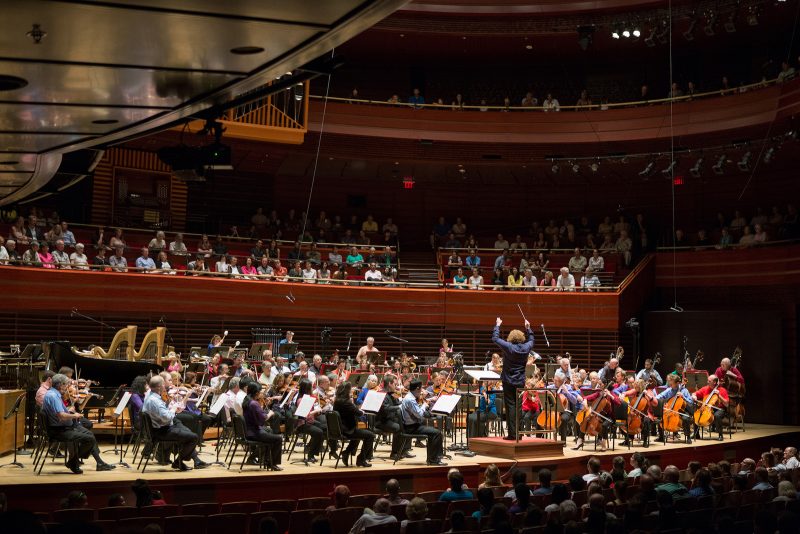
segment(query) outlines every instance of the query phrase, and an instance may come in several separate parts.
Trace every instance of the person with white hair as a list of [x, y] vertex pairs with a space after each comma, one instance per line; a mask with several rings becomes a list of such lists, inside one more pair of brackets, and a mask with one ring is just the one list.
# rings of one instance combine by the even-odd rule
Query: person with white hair
[[569, 271], [568, 267], [562, 267], [560, 270], [560, 275], [557, 280], [556, 285], [556, 291], [575, 291], [575, 280], [573, 275]]
[[7, 250], [5, 246], [5, 242], [4, 238], [0, 235], [0, 265], [7, 265], [9, 261], [9, 255]]
[[87, 257], [84, 252], [84, 245], [81, 243], [77, 243], [75, 246], [75, 251], [69, 257], [69, 261], [73, 268], [80, 270], [88, 270], [90, 269]]
[[55, 243], [55, 248], [52, 253], [53, 257], [55, 263], [57, 268], [62, 269], [72, 269], [69, 256], [65, 250], [65, 244], [63, 239], [58, 239]]
[[374, 346], [375, 340], [373, 337], [368, 337], [366, 340], [366, 345], [362, 346], [357, 353], [356, 358], [357, 363], [363, 368], [367, 369], [369, 362], [367, 352], [379, 352], [379, 350]]
[[167, 244], [165, 240], [165, 236], [164, 232], [160, 230], [156, 232], [156, 236], [150, 241], [147, 248], [152, 250], [157, 251], [163, 250], [167, 248]]

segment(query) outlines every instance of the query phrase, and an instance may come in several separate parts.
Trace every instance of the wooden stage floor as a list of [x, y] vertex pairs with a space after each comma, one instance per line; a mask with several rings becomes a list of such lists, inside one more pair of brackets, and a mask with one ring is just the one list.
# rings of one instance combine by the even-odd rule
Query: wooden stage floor
[[[724, 441], [696, 440], [691, 444], [653, 442], [649, 448], [635, 447], [595, 452], [590, 442], [582, 451], [572, 451], [573, 439], [569, 437], [563, 453], [526, 460], [509, 460], [485, 454], [467, 457], [451, 452], [447, 467], [425, 466], [425, 448], [413, 448], [416, 458], [405, 459], [395, 465], [388, 458], [388, 445], [382, 444], [375, 453], [372, 468], [333, 468], [334, 462], [326, 458], [324, 466], [293, 464], [283, 458], [284, 472], [268, 472], [249, 465], [239, 472], [237, 463], [229, 469], [219, 466], [179, 473], [166, 466], [150, 465], [146, 473], [121, 466], [110, 472], [96, 472], [94, 461], [90, 458], [85, 462], [83, 475], [70, 474], [61, 461], [48, 461], [40, 475], [33, 474], [31, 456], [18, 456], [25, 468], [3, 467], [0, 471], [0, 491], [4, 491], [12, 501], [25, 502], [31, 510], [52, 510], [54, 505], [52, 499], [63, 496], [73, 489], [81, 489], [90, 495], [90, 506], [103, 507], [109, 493], [118, 492], [132, 496], [130, 485], [137, 477], [149, 480], [153, 488], [161, 490], [169, 503], [202, 502], [208, 500], [227, 501], [309, 497], [328, 494], [336, 483], [349, 484], [352, 493], [382, 493], [386, 480], [396, 477], [401, 483], [402, 491], [424, 491], [446, 487], [446, 472], [451, 467], [457, 467], [464, 473], [467, 484], [474, 488], [482, 479], [483, 471], [488, 464], [496, 463], [503, 473], [515, 466], [528, 471], [531, 482], [539, 468], [546, 467], [554, 471], [554, 480], [564, 480], [574, 473], [584, 473], [587, 460], [592, 456], [600, 457], [604, 469], [610, 469], [611, 458], [620, 454], [627, 458], [634, 452], [642, 452], [654, 463], [664, 466], [672, 463], [683, 469], [690, 459], [708, 462], [724, 459], [739, 461], [745, 457], [753, 457], [773, 446], [798, 446], [800, 442], [800, 427], [748, 424], [746, 432], [739, 432]], [[100, 442], [101, 456], [109, 463], [118, 461], [120, 456], [107, 452], [114, 447], [111, 443]], [[215, 459], [213, 446], [206, 446], [199, 456], [209, 463]], [[5, 455], [0, 460], [4, 464], [11, 461], [11, 455]], [[236, 458], [241, 462], [241, 452]]]

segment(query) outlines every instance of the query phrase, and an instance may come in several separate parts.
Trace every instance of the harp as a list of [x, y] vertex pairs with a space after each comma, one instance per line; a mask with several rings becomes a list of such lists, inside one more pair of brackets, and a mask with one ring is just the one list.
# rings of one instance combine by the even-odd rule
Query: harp
[[[82, 356], [103, 359], [120, 359], [131, 360], [134, 349], [136, 335], [138, 327], [134, 325], [130, 325], [118, 331], [113, 338], [107, 351], [99, 346], [94, 346], [88, 351], [77, 351]], [[117, 357], [119, 351], [124, 357]]]
[[131, 359], [135, 361], [144, 360], [153, 361], [160, 366], [165, 352], [165, 345], [166, 327], [157, 327], [146, 334], [143, 339], [138, 352], [134, 349], [131, 350]]

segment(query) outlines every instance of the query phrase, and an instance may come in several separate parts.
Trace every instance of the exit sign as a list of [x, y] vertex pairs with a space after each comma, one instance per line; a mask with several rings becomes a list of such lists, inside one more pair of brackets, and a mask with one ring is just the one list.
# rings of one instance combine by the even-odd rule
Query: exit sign
[[412, 176], [407, 176], [403, 177], [403, 185], [404, 189], [413, 189], [414, 185], [414, 180]]
[[678, 175], [673, 178], [673, 185], [676, 186], [680, 186], [684, 184], [684, 178], [682, 175]]

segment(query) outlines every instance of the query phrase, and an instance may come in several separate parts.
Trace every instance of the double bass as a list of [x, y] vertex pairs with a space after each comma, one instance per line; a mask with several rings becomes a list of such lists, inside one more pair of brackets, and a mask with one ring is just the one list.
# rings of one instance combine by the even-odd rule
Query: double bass
[[[745, 385], [738, 380], [729, 370], [723, 380], [723, 384], [729, 394], [728, 414], [732, 421], [743, 420], [745, 413], [745, 408], [742, 401], [745, 395]], [[737, 345], [731, 358], [731, 368], [738, 368], [741, 362], [742, 356], [742, 350]]]

